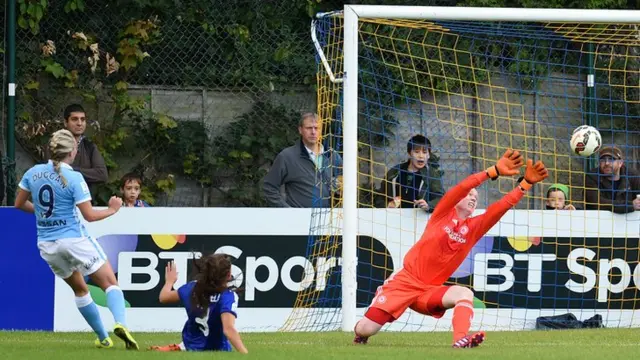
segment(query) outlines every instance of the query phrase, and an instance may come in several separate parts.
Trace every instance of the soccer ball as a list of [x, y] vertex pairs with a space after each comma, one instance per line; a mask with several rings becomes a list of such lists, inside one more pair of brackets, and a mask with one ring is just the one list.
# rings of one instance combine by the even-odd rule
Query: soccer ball
[[602, 142], [602, 137], [598, 130], [592, 126], [587, 125], [583, 125], [576, 128], [573, 132], [570, 142], [571, 149], [575, 154], [586, 157], [596, 153], [600, 149]]

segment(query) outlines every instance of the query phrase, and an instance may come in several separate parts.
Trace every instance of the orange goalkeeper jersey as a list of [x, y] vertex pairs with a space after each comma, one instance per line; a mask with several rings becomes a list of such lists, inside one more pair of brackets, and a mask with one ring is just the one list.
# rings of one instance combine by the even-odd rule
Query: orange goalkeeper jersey
[[442, 285], [454, 272], [464, 260], [478, 240], [498, 222], [503, 215], [523, 197], [524, 193], [517, 187], [498, 201], [489, 206], [483, 214], [463, 220], [458, 219], [455, 209], [456, 204], [462, 199], [467, 196], [470, 190], [476, 187], [489, 178], [486, 172], [479, 172], [468, 177], [447, 192], [434, 210], [419, 241], [409, 250], [404, 259], [404, 268], [426, 285]]

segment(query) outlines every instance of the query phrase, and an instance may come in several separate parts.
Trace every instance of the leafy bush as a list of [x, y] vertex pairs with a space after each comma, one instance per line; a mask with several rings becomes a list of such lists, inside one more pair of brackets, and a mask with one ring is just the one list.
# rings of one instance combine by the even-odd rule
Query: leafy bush
[[[299, 137], [297, 129], [300, 114], [281, 105], [275, 105], [261, 101], [256, 103], [250, 111], [240, 116], [235, 122], [231, 124], [218, 136], [213, 140], [213, 152], [211, 160], [211, 171], [212, 186], [223, 194], [225, 204], [231, 206], [266, 206], [262, 190], [262, 179], [266, 174], [277, 154], [285, 148], [293, 145]], [[266, 127], [261, 124], [271, 124]]]

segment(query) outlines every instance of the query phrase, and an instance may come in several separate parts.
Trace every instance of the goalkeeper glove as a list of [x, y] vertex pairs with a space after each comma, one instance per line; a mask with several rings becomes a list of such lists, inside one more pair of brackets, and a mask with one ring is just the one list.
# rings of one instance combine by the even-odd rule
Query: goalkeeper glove
[[521, 154], [516, 150], [508, 149], [498, 161], [495, 165], [491, 167], [486, 170], [488, 175], [492, 180], [496, 180], [500, 176], [511, 176], [515, 175], [519, 173], [519, 169], [524, 163]]

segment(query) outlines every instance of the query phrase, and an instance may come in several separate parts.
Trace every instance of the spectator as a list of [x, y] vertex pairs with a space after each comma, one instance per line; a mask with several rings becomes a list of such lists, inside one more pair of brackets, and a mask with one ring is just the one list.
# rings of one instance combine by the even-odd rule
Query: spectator
[[96, 145], [83, 135], [86, 129], [86, 114], [82, 106], [78, 104], [71, 104], [64, 109], [64, 122], [66, 129], [72, 133], [78, 142], [78, 152], [72, 165], [73, 170], [80, 172], [83, 176], [91, 191], [92, 199], [96, 199], [96, 193], [97, 185], [108, 182], [108, 174], [105, 162]]
[[136, 174], [132, 173], [127, 173], [121, 180], [121, 186], [120, 191], [124, 202], [123, 207], [151, 207], [148, 203], [143, 200], [139, 199], [141, 192], [143, 183], [142, 182], [142, 178]]
[[622, 214], [640, 210], [640, 198], [636, 195], [640, 195], [640, 178], [638, 174], [625, 166], [622, 152], [617, 146], [605, 146], [599, 152], [599, 167], [590, 171], [586, 176], [585, 193], [586, 209], [591, 210], [606, 210]]
[[573, 205], [569, 204], [569, 189], [566, 185], [557, 183], [550, 186], [547, 191], [546, 208], [548, 210], [577, 210]]
[[397, 165], [387, 172], [384, 183], [386, 189], [387, 207], [398, 208], [420, 208], [430, 212], [435, 208], [437, 204], [444, 194], [444, 189], [441, 177], [436, 170], [429, 166], [428, 163], [431, 156], [431, 141], [422, 135], [415, 135], [407, 142], [407, 152], [409, 159], [405, 162]]
[[[264, 195], [270, 207], [296, 207], [300, 208], [321, 207], [330, 207], [332, 194], [339, 189], [338, 178], [342, 172], [342, 160], [339, 154], [331, 149], [325, 149], [319, 141], [320, 134], [317, 114], [312, 113], [304, 113], [299, 122], [298, 129], [301, 138], [296, 144], [281, 151], [276, 157], [268, 173], [264, 178], [263, 189]], [[281, 185], [284, 185], [285, 197], [281, 192]]]

